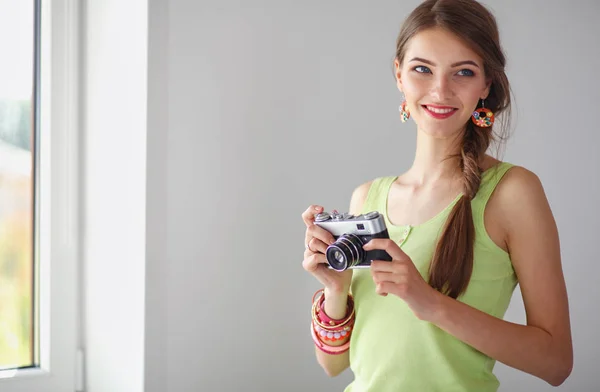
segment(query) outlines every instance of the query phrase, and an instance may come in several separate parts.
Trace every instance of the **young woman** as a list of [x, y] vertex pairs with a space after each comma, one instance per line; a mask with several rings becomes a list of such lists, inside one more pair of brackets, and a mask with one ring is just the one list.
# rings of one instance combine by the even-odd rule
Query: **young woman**
[[[495, 117], [510, 110], [510, 90], [495, 17], [475, 0], [427, 0], [410, 13], [398, 36], [395, 63], [397, 86], [406, 99], [400, 107], [401, 120], [414, 119], [418, 129], [415, 158], [411, 169], [396, 177], [381, 177], [357, 187], [352, 196], [349, 212], [355, 215], [377, 210], [384, 219], [391, 239], [375, 239], [363, 246], [365, 250], [382, 249], [392, 256], [392, 262], [375, 260], [369, 269], [350, 269], [340, 272], [327, 268], [326, 248], [335, 241], [329, 232], [314, 224], [314, 215], [324, 210], [322, 206], [312, 205], [301, 215], [307, 227], [303, 267], [325, 286], [313, 300], [312, 334], [318, 361], [330, 377], [350, 367], [355, 377], [345, 392], [428, 391], [497, 391], [499, 382], [492, 372], [496, 360], [538, 377], [555, 386], [562, 384], [574, 366], [567, 295], [561, 262], [557, 228], [540, 180], [529, 170], [485, 155], [492, 141], [502, 140], [504, 128], [494, 125]], [[527, 318], [527, 326], [502, 320], [517, 282], [522, 292]]]

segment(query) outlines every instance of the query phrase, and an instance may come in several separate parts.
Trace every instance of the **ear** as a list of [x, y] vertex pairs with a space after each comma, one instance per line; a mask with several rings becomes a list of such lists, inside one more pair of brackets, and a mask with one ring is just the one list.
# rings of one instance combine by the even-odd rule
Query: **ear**
[[403, 90], [401, 75], [401, 67], [397, 58], [394, 61], [394, 71], [397, 82], [397, 86], [401, 93]]
[[481, 99], [485, 100], [489, 95], [492, 83], [492, 79], [490, 78], [488, 79], [486, 79], [486, 83], [484, 91], [482, 96]]

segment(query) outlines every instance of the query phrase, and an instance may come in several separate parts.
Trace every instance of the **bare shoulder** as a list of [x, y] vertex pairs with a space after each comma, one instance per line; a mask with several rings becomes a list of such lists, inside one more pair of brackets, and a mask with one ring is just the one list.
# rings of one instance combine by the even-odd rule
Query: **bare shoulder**
[[545, 203], [546, 199], [545, 192], [541, 181], [537, 174], [521, 166], [514, 166], [507, 172], [495, 191], [496, 197], [503, 205], [511, 210], [522, 208], [533, 202], [535, 204], [541, 202]]
[[371, 180], [360, 185], [355, 188], [352, 194], [350, 203], [350, 207], [349, 212], [356, 215], [360, 214], [365, 201], [367, 197], [372, 184], [374, 180]]
[[502, 180], [498, 185], [490, 201], [491, 205], [495, 211], [494, 217], [501, 220], [504, 231], [506, 240], [510, 248], [511, 239], [522, 233], [524, 227], [529, 227], [534, 222], [550, 224], [550, 227], [554, 227], [554, 220], [542, 182], [537, 174], [521, 166], [514, 166], [507, 172]]

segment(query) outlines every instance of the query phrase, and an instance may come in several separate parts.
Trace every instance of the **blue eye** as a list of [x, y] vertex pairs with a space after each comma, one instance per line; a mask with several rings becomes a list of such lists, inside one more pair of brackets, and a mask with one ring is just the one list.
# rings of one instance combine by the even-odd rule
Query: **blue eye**
[[430, 69], [428, 67], [424, 66], [415, 66], [417, 67], [413, 68], [416, 72], [421, 73], [431, 73]]
[[459, 77], [460, 76], [474, 76], [474, 72], [468, 69], [464, 69], [458, 72]]

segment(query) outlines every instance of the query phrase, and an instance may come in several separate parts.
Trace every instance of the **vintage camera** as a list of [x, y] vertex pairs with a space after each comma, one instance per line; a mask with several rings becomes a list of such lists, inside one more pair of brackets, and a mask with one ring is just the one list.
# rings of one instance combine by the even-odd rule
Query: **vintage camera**
[[327, 248], [326, 253], [327, 260], [330, 268], [339, 271], [358, 268], [368, 268], [373, 260], [381, 260], [392, 261], [390, 256], [385, 250], [375, 250], [365, 251], [362, 246], [374, 238], [390, 238], [383, 216], [376, 211], [370, 212], [356, 216], [348, 213], [334, 212], [325, 212], [315, 215], [315, 224], [323, 228], [332, 234], [336, 241]]

